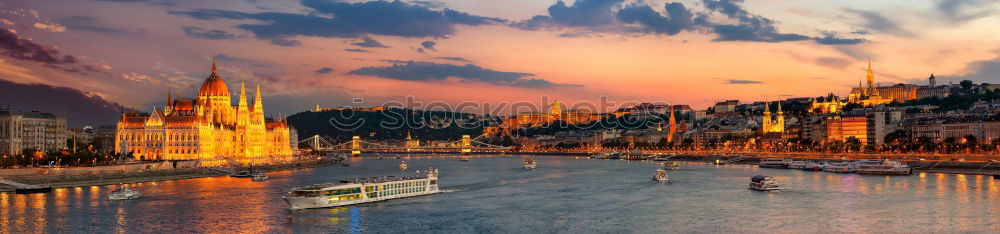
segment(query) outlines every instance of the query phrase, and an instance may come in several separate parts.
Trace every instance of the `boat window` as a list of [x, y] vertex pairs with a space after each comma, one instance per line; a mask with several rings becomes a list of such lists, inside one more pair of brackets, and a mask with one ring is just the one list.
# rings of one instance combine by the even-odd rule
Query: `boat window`
[[431, 180], [430, 183], [432, 185], [436, 184], [436, 180]]

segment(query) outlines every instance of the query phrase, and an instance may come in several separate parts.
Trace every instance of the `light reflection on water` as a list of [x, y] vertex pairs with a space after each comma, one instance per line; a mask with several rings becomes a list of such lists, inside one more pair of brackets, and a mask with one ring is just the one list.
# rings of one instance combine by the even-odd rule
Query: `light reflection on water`
[[[272, 180], [256, 183], [244, 178], [217, 177], [133, 184], [146, 197], [131, 201], [108, 201], [105, 196], [119, 185], [56, 189], [53, 193], [28, 195], [0, 194], [0, 229], [12, 232], [95, 232], [99, 233], [170, 232], [405, 232], [693, 232], [759, 232], [779, 230], [810, 232], [942, 232], [947, 231], [1000, 232], [1000, 182], [987, 176], [922, 173], [912, 176], [873, 176], [758, 168], [753, 165], [693, 163], [682, 163], [682, 170], [668, 171], [672, 181], [663, 185], [648, 180], [658, 163], [551, 157], [537, 157], [539, 169], [523, 170], [521, 157], [474, 158], [468, 162], [459, 162], [456, 157], [405, 158], [412, 170], [432, 166], [441, 168], [441, 189], [454, 192], [347, 207], [290, 211], [280, 196], [294, 186], [336, 181], [343, 178], [404, 174], [397, 170], [398, 160], [353, 160], [350, 167], [330, 167], [268, 173]], [[758, 174], [772, 175], [789, 190], [770, 193], [757, 193], [745, 189], [749, 177]]]

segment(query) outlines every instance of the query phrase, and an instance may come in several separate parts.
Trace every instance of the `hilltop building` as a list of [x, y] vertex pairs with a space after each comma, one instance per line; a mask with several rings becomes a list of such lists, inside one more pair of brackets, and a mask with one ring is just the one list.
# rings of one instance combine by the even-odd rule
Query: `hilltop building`
[[890, 103], [894, 101], [901, 102], [916, 99], [918, 86], [906, 84], [899, 84], [886, 87], [882, 87], [876, 83], [870, 60], [867, 69], [866, 80], [866, 86], [862, 86], [862, 82], [859, 82], [859, 87], [853, 89], [849, 95], [848, 99], [850, 103], [857, 103], [867, 107]]
[[249, 106], [244, 85], [241, 83], [238, 105], [232, 106], [229, 90], [224, 81], [217, 73], [215, 62], [213, 61], [211, 73], [202, 85], [195, 99], [174, 98], [168, 94], [166, 106], [162, 110], [154, 108], [150, 114], [132, 112], [122, 114], [117, 126], [115, 151], [121, 153], [133, 152], [137, 159], [154, 160], [200, 160], [203, 166], [224, 165], [233, 161], [243, 164], [265, 164], [290, 160], [292, 155], [290, 137], [288, 124], [283, 120], [271, 120], [264, 117], [261, 92], [258, 84], [253, 103]]

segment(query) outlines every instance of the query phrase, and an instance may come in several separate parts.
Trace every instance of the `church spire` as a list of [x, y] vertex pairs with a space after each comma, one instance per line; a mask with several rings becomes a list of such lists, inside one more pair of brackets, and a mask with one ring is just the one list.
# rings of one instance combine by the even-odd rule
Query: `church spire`
[[262, 96], [259, 82], [256, 87], [256, 91], [255, 98], [253, 105], [254, 112], [263, 114], [262, 101]]
[[777, 108], [778, 108], [777, 113], [778, 117], [779, 116], [783, 115], [781, 102], [779, 99], [777, 102], [778, 103]]
[[241, 81], [240, 95], [239, 98], [239, 108], [243, 110], [246, 110], [247, 106], [246, 94], [245, 89], [245, 82], [243, 81]]
[[214, 55], [212, 58], [212, 71], [211, 69], [212, 74], [216, 74], [217, 70], [216, 63], [216, 58]]

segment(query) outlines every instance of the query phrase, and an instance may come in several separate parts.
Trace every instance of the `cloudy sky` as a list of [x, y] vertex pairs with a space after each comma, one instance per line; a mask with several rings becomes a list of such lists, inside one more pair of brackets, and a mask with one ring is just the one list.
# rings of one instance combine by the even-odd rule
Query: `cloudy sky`
[[325, 106], [350, 105], [355, 98], [362, 98], [367, 106], [411, 96], [424, 101], [484, 101], [488, 102], [537, 101], [543, 96], [568, 103], [599, 100], [604, 95], [614, 102], [635, 101], [659, 101], [705, 107], [717, 99], [740, 99], [745, 101], [846, 93], [859, 82], [869, 58], [882, 85], [904, 82], [924, 84], [930, 73], [944, 80], [971, 79], [977, 82], [1000, 82], [1000, 9], [996, 0], [892, 0], [870, 1], [712, 0], [669, 1], [649, 0], [444, 0], [433, 1], [265, 0], [69, 0], [59, 1], [9, 0], [0, 3], [0, 79], [20, 84], [43, 85], [80, 90], [84, 94], [143, 110], [164, 104], [168, 90], [191, 97], [210, 70], [212, 56], [218, 59], [220, 74], [234, 90], [241, 81], [263, 85], [267, 112], [294, 113], [320, 103]]

